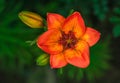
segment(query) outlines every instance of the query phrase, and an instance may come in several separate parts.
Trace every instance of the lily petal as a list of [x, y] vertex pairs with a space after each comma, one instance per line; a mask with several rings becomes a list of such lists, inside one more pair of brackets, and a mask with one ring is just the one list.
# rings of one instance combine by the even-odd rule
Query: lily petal
[[64, 17], [58, 14], [52, 13], [48, 13], [47, 16], [48, 29], [55, 29], [53, 28], [57, 29], [61, 28], [61, 26], [63, 23], [65, 19]]
[[76, 49], [69, 49], [64, 52], [65, 57], [68, 62], [69, 63], [75, 66], [82, 68], [86, 68], [89, 64], [90, 63], [89, 58], [89, 49], [87, 43], [83, 42], [78, 42], [78, 44], [76, 44]]
[[92, 46], [97, 43], [100, 38], [100, 33], [96, 30], [89, 27], [88, 27], [85, 34], [82, 39], [83, 39], [88, 42], [89, 46]]
[[52, 30], [49, 30], [40, 36], [38, 37], [37, 44], [39, 48], [40, 48], [49, 54], [55, 54], [59, 53], [63, 50], [63, 46], [61, 44], [60, 45], [58, 41], [61, 36], [61, 35], [60, 31], [59, 31], [55, 29], [50, 29]]
[[63, 53], [61, 53], [54, 55], [50, 55], [50, 64], [52, 68], [59, 68], [63, 67], [67, 65], [67, 61], [66, 61], [64, 56]]
[[63, 28], [62, 29], [66, 34], [70, 32], [69, 31], [75, 32], [74, 33], [76, 37], [76, 38], [80, 38], [85, 32], [85, 28], [86, 30], [85, 26], [84, 21], [82, 17], [79, 12], [76, 12], [74, 13], [68, 17], [66, 19], [63, 25]]

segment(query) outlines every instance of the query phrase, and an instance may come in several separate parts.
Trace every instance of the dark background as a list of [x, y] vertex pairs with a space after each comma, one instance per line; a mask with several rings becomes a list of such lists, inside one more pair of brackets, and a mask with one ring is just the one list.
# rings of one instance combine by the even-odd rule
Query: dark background
[[[120, 83], [120, 0], [0, 0], [0, 83]], [[101, 38], [99, 42], [94, 46], [90, 48], [91, 53], [90, 57], [91, 61], [91, 63], [89, 67], [85, 69], [77, 68], [70, 65], [62, 69], [62, 74], [60, 69], [51, 69], [49, 65], [49, 64], [45, 66], [40, 66], [36, 64], [36, 61], [38, 57], [44, 53], [44, 52], [39, 49], [36, 45], [36, 44], [31, 45], [30, 43], [26, 43], [26, 41], [32, 41], [38, 37], [38, 36], [44, 32], [43, 28], [38, 29], [34, 29], [30, 28], [23, 23], [21, 21], [18, 16], [18, 15], [21, 11], [25, 10], [37, 13], [39, 14], [46, 19], [46, 16], [47, 12], [59, 13], [60, 14], [66, 17], [67, 17], [72, 8], [76, 11], [80, 12], [83, 17], [85, 21], [86, 26], [89, 26], [101, 32]]]

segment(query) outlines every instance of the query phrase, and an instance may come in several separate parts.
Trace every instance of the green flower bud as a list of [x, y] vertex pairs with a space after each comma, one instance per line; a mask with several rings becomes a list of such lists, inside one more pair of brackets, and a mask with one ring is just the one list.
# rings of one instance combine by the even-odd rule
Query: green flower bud
[[40, 55], [37, 59], [37, 65], [43, 66], [46, 65], [49, 61], [49, 55], [45, 54]]

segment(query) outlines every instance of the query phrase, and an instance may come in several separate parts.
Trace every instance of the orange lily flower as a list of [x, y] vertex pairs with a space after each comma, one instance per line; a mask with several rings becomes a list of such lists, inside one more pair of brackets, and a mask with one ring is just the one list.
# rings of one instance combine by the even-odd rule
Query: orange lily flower
[[60, 68], [66, 66], [68, 64], [70, 64], [81, 68], [85, 68], [89, 65], [90, 61], [89, 52], [89, 47], [93, 46], [99, 39], [100, 37], [100, 33], [96, 30], [85, 26], [84, 21], [82, 17], [79, 12], [74, 12], [74, 13], [66, 18], [66, 19], [62, 16], [58, 14], [52, 13], [48, 13], [47, 15], [47, 19], [48, 31], [45, 32], [45, 33], [38, 37], [38, 39], [37, 44], [39, 48], [40, 48], [49, 54], [50, 54], [50, 64], [52, 68]]

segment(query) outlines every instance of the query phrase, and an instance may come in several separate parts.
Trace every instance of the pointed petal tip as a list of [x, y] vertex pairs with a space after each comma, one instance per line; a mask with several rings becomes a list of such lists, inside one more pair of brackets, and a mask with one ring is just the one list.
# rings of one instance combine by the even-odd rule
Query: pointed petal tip
[[88, 60], [87, 62], [80, 66], [80, 68], [86, 68], [90, 65], [90, 61]]
[[50, 16], [55, 17], [56, 13], [52, 13], [48, 12], [47, 15], [47, 19], [50, 18], [52, 17]]
[[73, 13], [73, 15], [82, 17], [80, 12], [76, 11]]
[[53, 13], [47, 12], [47, 16], [53, 14], [55, 13]]
[[73, 14], [67, 17], [62, 27], [62, 29], [66, 34], [70, 31], [73, 31], [71, 32], [75, 33], [75, 37], [78, 38], [79, 38], [84, 34], [86, 29], [85, 25], [84, 20], [80, 14], [79, 12], [74, 12]]
[[101, 34], [100, 32], [92, 28], [88, 27], [87, 28], [85, 35], [84, 34], [83, 39], [87, 41], [90, 47], [91, 46], [92, 46], [98, 42], [100, 38]]
[[80, 14], [80, 13], [76, 11], [72, 14]]
[[47, 13], [47, 19], [48, 29], [57, 29], [61, 28], [61, 26], [63, 23], [65, 19], [62, 15], [54, 13]]

